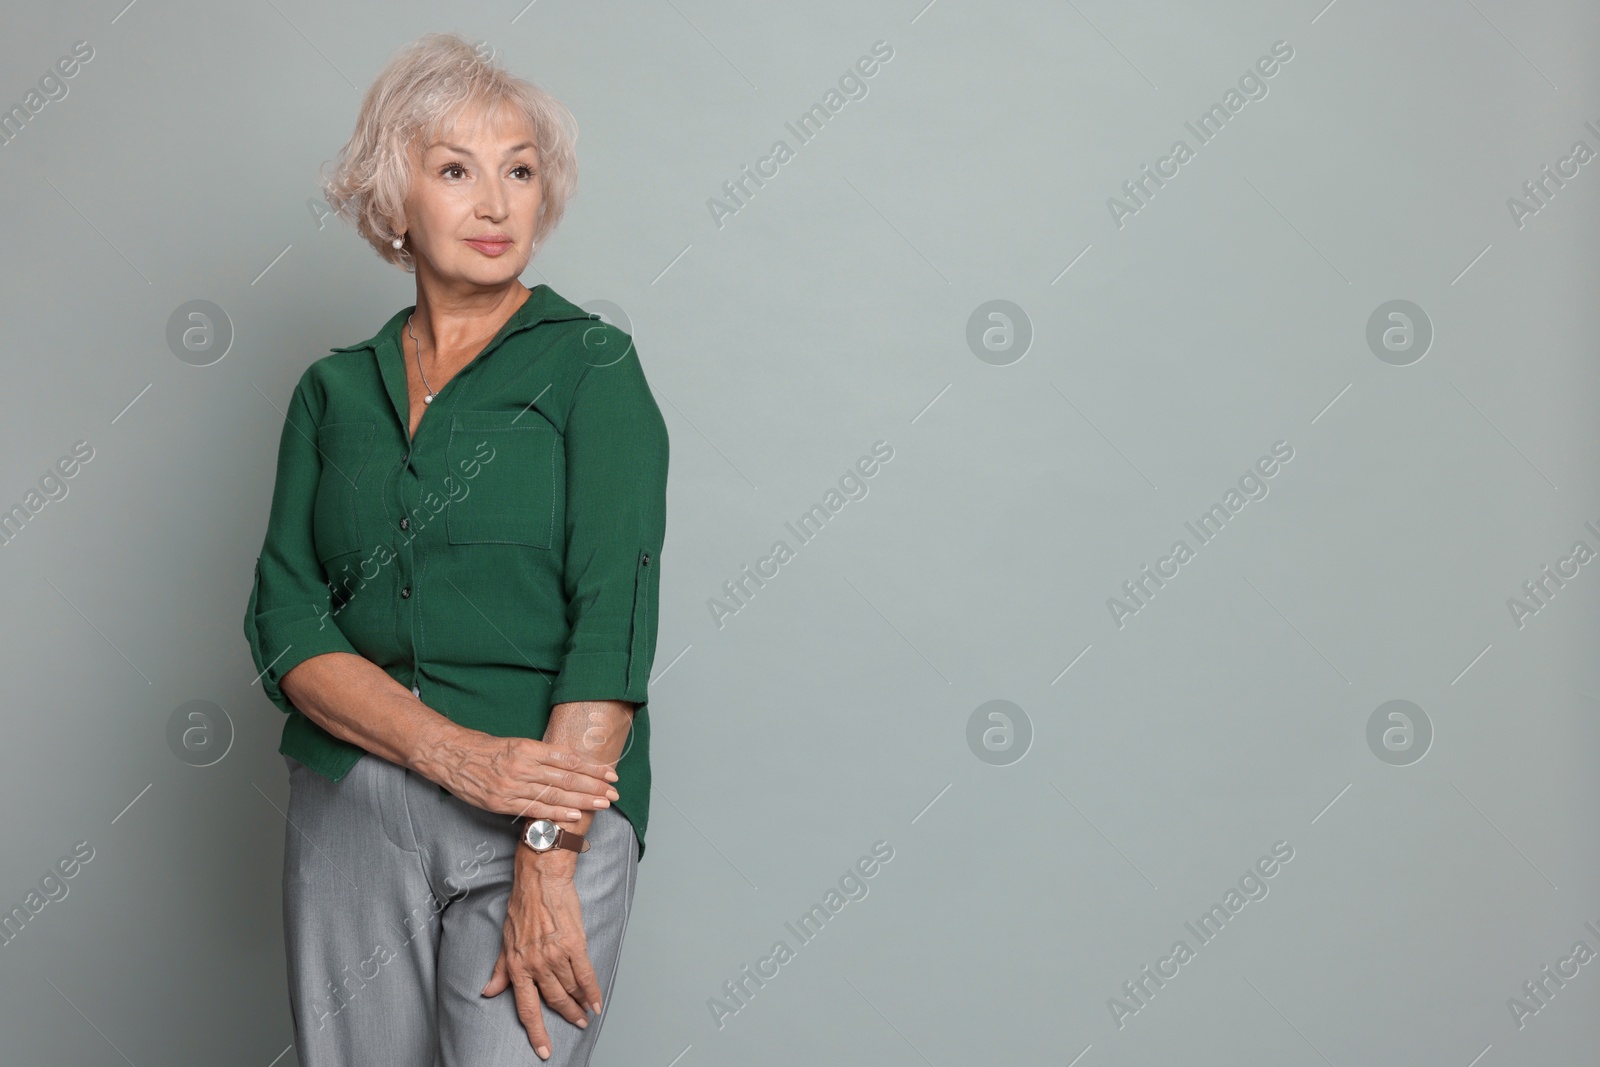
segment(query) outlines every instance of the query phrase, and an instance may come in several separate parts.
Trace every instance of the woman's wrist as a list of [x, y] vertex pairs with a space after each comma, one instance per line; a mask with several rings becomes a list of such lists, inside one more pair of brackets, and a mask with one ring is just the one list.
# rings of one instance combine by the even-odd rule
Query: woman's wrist
[[[527, 844], [524, 835], [527, 826], [534, 816], [520, 816], [514, 822], [516, 837], [516, 866], [519, 870], [525, 866], [528, 874], [541, 877], [552, 876], [561, 879], [569, 879], [573, 876], [580, 853], [567, 848], [552, 848], [542, 852], [537, 852]], [[586, 835], [593, 821], [594, 813], [583, 813], [576, 819], [550, 819], [556, 826], [575, 834]]]
[[422, 726], [412, 740], [410, 757], [407, 763], [409, 768], [431, 781], [449, 790], [454, 770], [462, 765], [471, 748], [483, 734], [440, 716], [437, 721], [429, 721]]
[[530, 880], [571, 881], [574, 877], [579, 854], [567, 849], [555, 848], [542, 853], [536, 852], [519, 838], [515, 847], [515, 857], [513, 869], [514, 879]]

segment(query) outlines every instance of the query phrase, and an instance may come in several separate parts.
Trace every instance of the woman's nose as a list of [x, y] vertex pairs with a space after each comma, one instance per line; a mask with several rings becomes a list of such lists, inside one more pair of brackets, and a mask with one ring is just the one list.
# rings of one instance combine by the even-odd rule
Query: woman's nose
[[496, 219], [503, 218], [508, 200], [505, 189], [499, 179], [495, 178], [479, 184], [476, 206], [479, 213]]

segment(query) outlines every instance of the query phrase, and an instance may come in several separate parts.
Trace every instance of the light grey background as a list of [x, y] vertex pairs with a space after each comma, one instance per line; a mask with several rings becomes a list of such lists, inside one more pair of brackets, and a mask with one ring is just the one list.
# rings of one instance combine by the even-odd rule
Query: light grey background
[[[279, 888], [286, 779], [276, 747], [283, 719], [253, 684], [241, 621], [267, 513], [283, 406], [308, 362], [372, 332], [415, 291], [339, 222], [317, 220], [315, 170], [349, 136], [361, 93], [394, 49], [429, 29], [458, 30], [566, 101], [579, 119], [580, 194], [523, 280], [624, 311], [673, 438], [654, 713], [655, 817], [598, 1064], [1565, 1065], [1594, 1062], [1600, 962], [1590, 962], [1519, 1028], [1506, 1002], [1581, 941], [1600, 952], [1596, 782], [1600, 563], [1588, 563], [1519, 629], [1506, 602], [1581, 540], [1596, 551], [1597, 160], [1518, 226], [1506, 201], [1581, 140], [1600, 151], [1600, 8], [1567, 0], [1382, 3], [712, 3], [236, 4], [117, 0], [7, 11], [0, 39], [0, 103], [13, 104], [79, 39], [95, 56], [0, 154], [4, 343], [0, 502], [9, 508], [79, 439], [95, 456], [0, 554], [6, 743], [0, 747], [0, 911], [17, 905], [79, 840], [95, 855], [0, 954], [0, 1059], [7, 1063], [290, 1065]], [[717, 627], [707, 604], [881, 438], [895, 458], [736, 615]], [[1226, 128], [1119, 229], [1106, 204], [1281, 39], [1295, 54]], [[1294, 458], [1122, 628], [1106, 605], [1280, 439]], [[720, 229], [707, 205], [881, 39], [894, 57]], [[165, 341], [169, 315], [196, 298], [220, 305], [235, 331], [227, 356], [203, 369], [178, 360]], [[1408, 367], [1381, 362], [1365, 338], [1375, 308], [1413, 300], [1433, 323], [1432, 348]], [[173, 710], [194, 699], [221, 706], [235, 734], [220, 762], [188, 766], [167, 742]], [[1395, 767], [1368, 746], [1368, 718], [1395, 698], [1420, 706], [1434, 734], [1422, 760]], [[997, 298], [1020, 306], [1034, 334], [1025, 357], [997, 367], [968, 347], [968, 317]], [[1033, 734], [1023, 759], [995, 767], [968, 748], [968, 719], [991, 699], [1019, 706]], [[808, 945], [786, 931], [878, 840], [895, 855]], [[1186, 930], [1280, 840], [1294, 855], [1208, 945]], [[719, 1029], [707, 1002], [782, 938], [796, 955]], [[1182, 938], [1196, 955], [1121, 1027], [1107, 1003]]]

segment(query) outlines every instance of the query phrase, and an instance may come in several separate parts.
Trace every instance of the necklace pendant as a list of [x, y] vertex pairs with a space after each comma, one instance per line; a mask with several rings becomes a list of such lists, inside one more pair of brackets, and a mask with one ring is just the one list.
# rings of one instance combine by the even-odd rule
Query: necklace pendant
[[424, 404], [431, 404], [437, 394], [430, 393], [424, 395]]

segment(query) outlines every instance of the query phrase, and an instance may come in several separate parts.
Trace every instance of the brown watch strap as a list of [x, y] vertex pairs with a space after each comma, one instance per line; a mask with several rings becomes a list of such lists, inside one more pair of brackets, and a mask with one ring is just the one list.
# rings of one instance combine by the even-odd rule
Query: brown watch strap
[[558, 827], [557, 837], [554, 848], [565, 848], [578, 853], [588, 852], [590, 846], [586, 836]]

